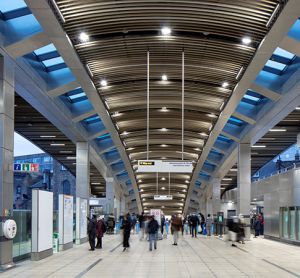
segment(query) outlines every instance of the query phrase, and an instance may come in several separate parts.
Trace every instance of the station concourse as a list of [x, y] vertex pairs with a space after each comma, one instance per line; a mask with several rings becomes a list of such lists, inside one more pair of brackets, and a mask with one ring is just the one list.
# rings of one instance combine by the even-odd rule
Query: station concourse
[[300, 277], [300, 73], [300, 0], [192, 0], [188, 1], [30, 0], [0, 0], [0, 277], [283, 277]]

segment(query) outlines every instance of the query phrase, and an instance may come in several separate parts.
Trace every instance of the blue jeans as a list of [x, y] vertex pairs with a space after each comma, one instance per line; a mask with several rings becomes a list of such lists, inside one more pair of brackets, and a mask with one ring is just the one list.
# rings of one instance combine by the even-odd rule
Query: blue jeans
[[152, 245], [153, 245], [152, 243], [154, 242], [154, 247], [156, 250], [157, 246], [157, 235], [155, 234], [149, 234], [149, 249], [152, 250]]

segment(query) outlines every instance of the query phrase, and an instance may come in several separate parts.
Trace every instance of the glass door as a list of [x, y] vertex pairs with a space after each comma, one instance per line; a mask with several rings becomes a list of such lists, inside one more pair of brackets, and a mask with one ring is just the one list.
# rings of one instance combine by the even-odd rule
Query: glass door
[[295, 207], [290, 207], [289, 210], [289, 239], [294, 240], [296, 239], [296, 212]]

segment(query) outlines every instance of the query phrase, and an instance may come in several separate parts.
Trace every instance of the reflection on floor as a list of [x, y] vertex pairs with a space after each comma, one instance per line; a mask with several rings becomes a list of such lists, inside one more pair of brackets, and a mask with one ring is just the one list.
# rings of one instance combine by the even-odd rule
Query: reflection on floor
[[87, 244], [77, 246], [70, 250], [56, 254], [49, 258], [38, 262], [25, 261], [21, 263], [14, 269], [0, 274], [1, 277], [77, 277], [160, 277], [202, 277], [270, 277], [274, 278], [293, 277], [300, 277], [300, 247], [293, 246], [258, 238], [232, 248], [230, 244], [216, 238], [199, 237], [195, 239], [187, 235], [180, 239], [178, 246], [172, 246], [171, 237], [158, 242], [158, 249], [151, 252], [148, 249], [148, 242], [139, 240], [137, 235], [131, 236], [131, 247], [129, 251], [122, 252], [121, 235], [107, 235], [104, 239], [104, 249], [89, 252]]

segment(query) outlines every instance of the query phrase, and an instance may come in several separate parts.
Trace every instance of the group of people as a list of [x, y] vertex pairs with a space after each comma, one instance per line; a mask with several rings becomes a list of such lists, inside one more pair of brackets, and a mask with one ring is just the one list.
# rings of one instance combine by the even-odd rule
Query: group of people
[[251, 226], [253, 230], [254, 228], [255, 234], [255, 238], [259, 236], [264, 234], [264, 218], [262, 213], [257, 214], [259, 215], [253, 215], [252, 219], [251, 220]]
[[[88, 235], [90, 247], [90, 251], [94, 251], [96, 249], [94, 248], [101, 249], [102, 249], [102, 239], [107, 229], [107, 226], [104, 220], [104, 219], [99, 217], [98, 220], [96, 215], [93, 215], [92, 218], [87, 217], [88, 221]], [[97, 244], [96, 241], [96, 237], [97, 239]]]

